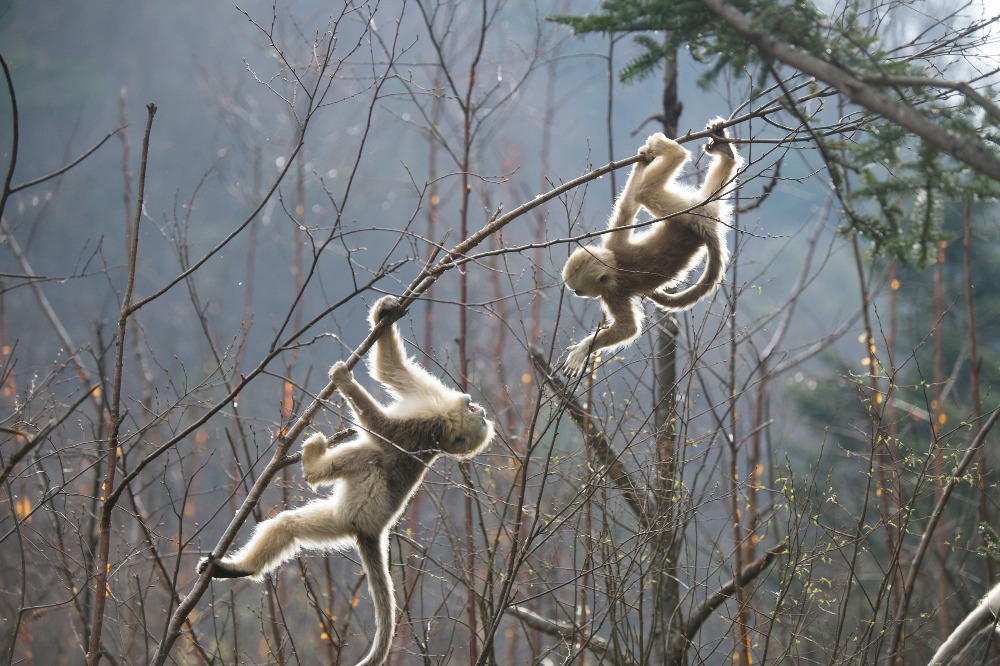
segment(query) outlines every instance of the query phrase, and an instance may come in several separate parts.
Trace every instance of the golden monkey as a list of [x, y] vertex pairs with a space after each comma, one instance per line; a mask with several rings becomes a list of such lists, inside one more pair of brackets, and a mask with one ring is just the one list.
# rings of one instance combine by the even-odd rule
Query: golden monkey
[[[686, 310], [715, 291], [722, 280], [728, 256], [725, 227], [731, 216], [731, 206], [722, 199], [734, 189], [737, 172], [743, 161], [730, 143], [722, 119], [716, 118], [706, 127], [713, 134], [704, 149], [713, 159], [701, 187], [697, 190], [678, 183], [674, 179], [691, 156], [684, 147], [660, 133], [650, 136], [638, 152], [643, 159], [636, 163], [616, 204], [608, 225], [612, 232], [604, 235], [600, 245], [579, 248], [572, 253], [563, 269], [563, 281], [577, 296], [601, 299], [609, 324], [568, 349], [568, 356], [562, 367], [564, 374], [575, 377], [583, 371], [591, 354], [600, 349], [622, 347], [638, 337], [643, 316], [640, 299], [646, 297], [667, 311]], [[706, 267], [699, 280], [681, 291], [669, 293], [663, 289], [683, 281], [703, 253], [707, 253]], [[637, 232], [630, 228], [640, 206], [645, 207], [657, 220], [645, 230]]]
[[[231, 555], [215, 561], [203, 558], [197, 567], [200, 574], [211, 564], [213, 578], [251, 577], [258, 579], [295, 555], [302, 548], [356, 548], [364, 566], [375, 610], [376, 630], [372, 646], [358, 666], [382, 666], [387, 660], [394, 632], [396, 606], [388, 562], [389, 533], [419, 487], [431, 463], [441, 455], [459, 459], [470, 458], [484, 449], [493, 438], [493, 425], [482, 408], [467, 395], [449, 388], [406, 355], [395, 323], [378, 339], [368, 360], [369, 372], [396, 400], [389, 406], [380, 405], [365, 388], [358, 384], [344, 362], [338, 362], [330, 369], [330, 377], [346, 400], [362, 433], [352, 440], [328, 449], [328, 438], [318, 433], [304, 441], [302, 459], [304, 478], [312, 487], [333, 486], [329, 496], [259, 523], [248, 543]], [[370, 309], [371, 326], [400, 305], [395, 297], [384, 297]]]

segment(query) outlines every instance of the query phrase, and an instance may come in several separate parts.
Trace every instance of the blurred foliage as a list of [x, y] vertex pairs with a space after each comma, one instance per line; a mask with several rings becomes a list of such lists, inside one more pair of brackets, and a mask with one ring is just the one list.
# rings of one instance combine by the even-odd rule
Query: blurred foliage
[[986, 522], [980, 524], [980, 533], [984, 544], [979, 548], [979, 552], [991, 560], [992, 562], [1000, 564], [1000, 535]]
[[[897, 259], [918, 269], [926, 267], [934, 261], [938, 243], [955, 238], [961, 227], [946, 228], [944, 210], [949, 202], [966, 200], [991, 201], [998, 196], [997, 184], [911, 136], [902, 128], [881, 118], [874, 118], [865, 126], [865, 131], [846, 139], [831, 140], [824, 147], [828, 167], [843, 205], [845, 221], [841, 228], [844, 233], [860, 233], [871, 242], [873, 255]], [[943, 108], [934, 108], [935, 121], [956, 134], [978, 135], [991, 144], [996, 144], [996, 126], [978, 128], [976, 108], [965, 102], [945, 112]]]
[[[657, 40], [643, 34], [635, 35], [635, 41], [640, 47], [640, 54], [626, 65], [620, 74], [623, 81], [640, 80], [650, 75], [659, 65], [665, 55], [686, 46], [696, 60], [708, 66], [700, 79], [703, 85], [709, 84], [725, 71], [739, 74], [749, 67], [759, 70], [764, 77], [775, 63], [761, 55], [746, 38], [730, 30], [698, 0], [607, 0], [602, 3], [600, 12], [581, 16], [563, 15], [551, 16], [550, 20], [570, 26], [578, 34], [664, 32], [665, 39]], [[731, 4], [748, 16], [755, 27], [765, 29], [789, 44], [820, 58], [832, 58], [848, 66], [863, 68], [873, 66], [865, 54], [875, 40], [865, 35], [855, 12], [848, 10], [831, 22], [813, 3], [802, 0], [783, 1], [767, 0], [734, 0]]]

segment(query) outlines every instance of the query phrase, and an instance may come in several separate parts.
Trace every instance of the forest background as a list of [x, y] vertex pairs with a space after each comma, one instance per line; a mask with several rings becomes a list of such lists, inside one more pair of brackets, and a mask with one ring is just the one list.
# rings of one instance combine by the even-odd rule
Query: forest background
[[[567, 1], [203, 3], [187, 2], [0, 3], [0, 48], [7, 86], [0, 103], [0, 151], [6, 175], [0, 202], [0, 654], [7, 663], [317, 663], [351, 663], [364, 653], [374, 629], [363, 573], [353, 556], [305, 554], [263, 583], [209, 581], [194, 572], [199, 557], [244, 540], [256, 521], [313, 497], [293, 462], [302, 433], [350, 425], [325, 376], [330, 364], [368, 346], [365, 310], [382, 293], [414, 296], [400, 324], [412, 355], [484, 404], [499, 428], [493, 447], [468, 464], [438, 463], [394, 534], [391, 549], [400, 607], [393, 664], [922, 663], [996, 578], [996, 383], [1000, 362], [996, 139], [997, 7], [988, 3], [735, 3], [754, 20], [742, 29], [719, 1], [581, 3]], [[712, 300], [674, 318], [647, 306], [647, 332], [576, 383], [553, 374], [565, 349], [601, 323], [598, 305], [564, 292], [559, 271], [570, 251], [600, 233], [637, 147], [654, 131], [696, 135], [713, 116], [727, 117], [747, 163], [738, 192], [727, 283]], [[997, 657], [983, 637], [969, 647], [979, 664]], [[683, 140], [695, 156], [685, 178], [696, 181], [702, 140]]]

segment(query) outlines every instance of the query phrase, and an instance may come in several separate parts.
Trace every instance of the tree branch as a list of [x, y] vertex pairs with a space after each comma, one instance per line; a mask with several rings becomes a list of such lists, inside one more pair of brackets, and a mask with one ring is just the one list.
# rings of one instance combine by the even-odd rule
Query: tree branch
[[26, 440], [21, 449], [11, 455], [6, 465], [0, 473], [0, 485], [6, 480], [17, 464], [26, 455], [38, 444], [46, 439], [51, 433], [79, 408], [82, 403], [89, 399], [95, 390], [99, 388], [99, 384], [95, 384], [87, 389], [75, 402], [60, 415], [52, 418], [35, 436], [19, 433]]
[[514, 615], [530, 628], [569, 641], [576, 641], [600, 657], [612, 660], [611, 663], [635, 664], [636, 662], [626, 656], [624, 662], [616, 662], [607, 640], [585, 631], [584, 629], [569, 622], [554, 620], [543, 616], [523, 606], [512, 606], [507, 609], [508, 613]]
[[[685, 637], [689, 643], [703, 624], [720, 605], [733, 595], [738, 587], [742, 588], [754, 581], [778, 556], [787, 552], [790, 537], [786, 537], [780, 543], [768, 550], [760, 557], [743, 568], [739, 574], [706, 599], [695, 613], [688, 619], [685, 631]], [[679, 661], [673, 661], [670, 663], [682, 663]]]
[[756, 46], [760, 52], [815, 78], [833, 87], [853, 102], [903, 127], [936, 148], [995, 180], [1000, 181], [1000, 160], [977, 142], [951, 132], [938, 125], [909, 105], [892, 99], [845, 70], [786, 44], [770, 33], [751, 26], [751, 20], [734, 6], [722, 0], [701, 0], [702, 4], [718, 16], [731, 28]]
[[568, 386], [552, 369], [541, 350], [532, 345], [529, 349], [532, 361], [546, 384], [566, 407], [572, 419], [583, 434], [585, 443], [595, 456], [597, 462], [606, 469], [608, 475], [635, 514], [643, 531], [650, 528], [648, 517], [656, 505], [653, 495], [641, 484], [636, 482], [625, 468], [618, 453], [614, 449], [604, 433], [596, 431], [592, 420], [587, 419], [586, 411], [573, 394]]
[[864, 82], [876, 85], [939, 88], [953, 90], [964, 95], [987, 112], [994, 119], [1000, 122], [1000, 107], [974, 89], [971, 85], [963, 81], [953, 81], [917, 76], [893, 76], [887, 75], [878, 77], [865, 77]]

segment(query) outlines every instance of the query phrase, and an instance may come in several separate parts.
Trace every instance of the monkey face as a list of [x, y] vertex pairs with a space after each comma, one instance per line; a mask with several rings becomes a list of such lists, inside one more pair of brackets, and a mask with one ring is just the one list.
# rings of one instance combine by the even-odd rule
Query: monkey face
[[581, 297], [598, 298], [606, 294], [612, 282], [614, 270], [614, 259], [612, 254], [603, 247], [590, 247], [576, 249], [568, 259], [563, 270], [563, 278], [565, 283], [576, 295]]
[[483, 449], [489, 443], [493, 436], [493, 423], [486, 418], [486, 413], [482, 406], [472, 401], [470, 396], [466, 394], [457, 394], [455, 403], [450, 410], [451, 437], [444, 437], [441, 449], [445, 454], [459, 458], [466, 458], [471, 457]]

